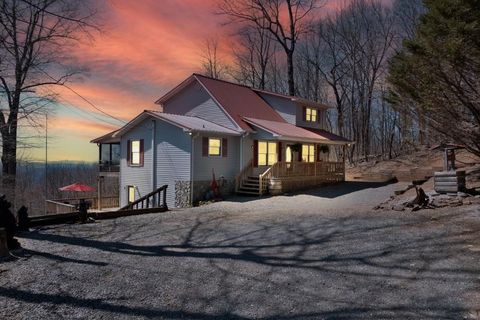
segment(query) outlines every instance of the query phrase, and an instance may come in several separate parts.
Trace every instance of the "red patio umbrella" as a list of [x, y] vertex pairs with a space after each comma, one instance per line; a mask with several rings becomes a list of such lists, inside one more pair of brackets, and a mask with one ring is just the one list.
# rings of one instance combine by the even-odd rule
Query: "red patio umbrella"
[[94, 188], [84, 184], [79, 183], [75, 183], [73, 184], [59, 188], [60, 191], [73, 191], [82, 192], [93, 191], [96, 189]]

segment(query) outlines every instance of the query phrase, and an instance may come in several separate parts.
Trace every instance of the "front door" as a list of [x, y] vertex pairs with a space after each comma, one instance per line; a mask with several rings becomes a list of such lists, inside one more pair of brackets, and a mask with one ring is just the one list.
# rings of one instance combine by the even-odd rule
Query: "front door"
[[292, 145], [287, 145], [286, 149], [285, 150], [285, 162], [290, 163], [292, 162], [293, 158], [293, 152], [291, 146]]

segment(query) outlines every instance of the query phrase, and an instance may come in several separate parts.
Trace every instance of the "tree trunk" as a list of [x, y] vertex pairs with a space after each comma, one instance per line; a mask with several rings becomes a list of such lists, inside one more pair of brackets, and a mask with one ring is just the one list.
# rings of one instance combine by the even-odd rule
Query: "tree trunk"
[[289, 95], [294, 97], [295, 93], [294, 74], [293, 55], [293, 51], [286, 51], [287, 57], [288, 78]]
[[16, 166], [17, 162], [16, 157], [17, 133], [16, 127], [12, 127], [10, 131], [8, 128], [4, 128], [1, 132], [3, 145], [2, 146], [2, 192], [7, 196], [7, 200], [11, 202], [14, 207], [15, 205], [15, 197], [16, 175]]

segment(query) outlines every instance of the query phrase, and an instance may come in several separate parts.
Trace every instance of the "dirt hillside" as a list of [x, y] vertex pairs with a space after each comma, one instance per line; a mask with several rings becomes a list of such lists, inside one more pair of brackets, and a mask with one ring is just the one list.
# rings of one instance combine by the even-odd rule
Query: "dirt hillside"
[[[441, 171], [443, 168], [443, 152], [424, 149], [413, 153], [409, 155], [403, 155], [391, 160], [373, 160], [366, 162], [361, 162], [353, 166], [347, 167], [346, 176], [347, 180], [362, 181], [362, 180], [371, 181], [384, 181], [394, 177], [399, 181], [405, 181], [410, 182], [416, 180], [420, 180], [431, 177], [435, 171]], [[475, 171], [475, 166], [480, 164], [480, 158], [479, 158], [464, 150], [456, 150], [456, 165], [458, 169], [464, 169], [468, 171]]]

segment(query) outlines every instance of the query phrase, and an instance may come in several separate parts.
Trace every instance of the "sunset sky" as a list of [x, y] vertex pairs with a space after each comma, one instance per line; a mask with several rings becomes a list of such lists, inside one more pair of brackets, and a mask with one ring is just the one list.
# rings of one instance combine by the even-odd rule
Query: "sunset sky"
[[[102, 34], [96, 34], [93, 41], [85, 41], [72, 51], [72, 61], [88, 70], [68, 85], [96, 106], [120, 119], [127, 121], [145, 109], [158, 108], [153, 102], [174, 86], [194, 72], [200, 71], [202, 43], [208, 38], [214, 37], [220, 39], [222, 54], [226, 57], [231, 56], [231, 48], [233, 44], [232, 29], [222, 25], [223, 17], [216, 15], [215, 0], [111, 0], [102, 4]], [[68, 160], [94, 161], [98, 160], [98, 148], [90, 140], [106, 133], [120, 126], [121, 122], [104, 116], [68, 89], [56, 90], [60, 95], [54, 114], [50, 116], [48, 142], [49, 161]], [[23, 151], [21, 157], [25, 159], [44, 161], [46, 149], [36, 148]], [[326, 10], [332, 10], [345, 1], [329, 0]], [[44, 137], [44, 132], [37, 132], [40, 137]]]

